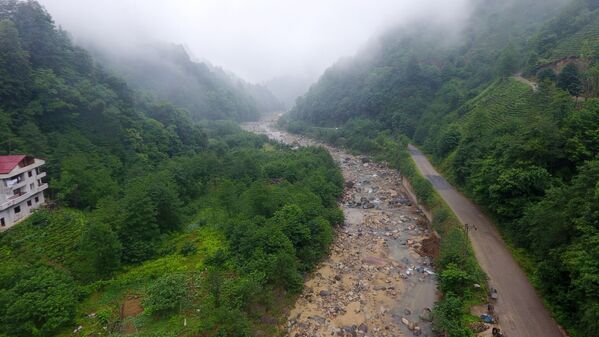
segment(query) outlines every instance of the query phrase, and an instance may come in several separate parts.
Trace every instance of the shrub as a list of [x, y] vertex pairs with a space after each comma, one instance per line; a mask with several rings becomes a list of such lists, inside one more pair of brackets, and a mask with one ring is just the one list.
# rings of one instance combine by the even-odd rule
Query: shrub
[[164, 315], [174, 311], [176, 309], [182, 305], [186, 297], [187, 290], [187, 277], [183, 274], [174, 274], [170, 275], [165, 275], [158, 279], [147, 289], [146, 296], [142, 302], [145, 312], [151, 315]]

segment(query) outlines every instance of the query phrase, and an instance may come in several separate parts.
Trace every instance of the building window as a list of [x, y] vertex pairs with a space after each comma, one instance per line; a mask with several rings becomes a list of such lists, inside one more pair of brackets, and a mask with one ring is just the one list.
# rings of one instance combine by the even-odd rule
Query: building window
[[4, 218], [0, 218], [0, 225], [1, 227], [5, 227], [6, 225], [5, 220]]
[[21, 210], [20, 206], [18, 206], [14, 208], [15, 215], [16, 214], [17, 214], [21, 212]]
[[27, 203], [28, 206], [32, 206], [32, 200], [28, 200]]
[[29, 171], [28, 173], [28, 177], [32, 177], [32, 171]]
[[30, 189], [31, 191], [34, 190], [35, 186], [35, 184], [33, 183], [30, 184]]
[[35, 202], [38, 203], [39, 203], [39, 197], [36, 196], [35, 198]]

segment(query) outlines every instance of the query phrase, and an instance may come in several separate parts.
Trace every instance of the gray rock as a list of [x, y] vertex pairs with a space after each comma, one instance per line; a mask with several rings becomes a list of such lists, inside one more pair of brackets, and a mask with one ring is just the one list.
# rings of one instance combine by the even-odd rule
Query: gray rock
[[326, 319], [320, 316], [310, 316], [308, 318], [316, 322], [317, 324], [322, 325], [326, 323]]
[[430, 308], [426, 308], [422, 310], [419, 316], [419, 317], [421, 320], [429, 322], [432, 321], [433, 317], [432, 316], [432, 312]]
[[327, 290], [321, 290], [319, 293], [320, 296], [323, 297], [327, 297], [331, 295], [331, 292]]

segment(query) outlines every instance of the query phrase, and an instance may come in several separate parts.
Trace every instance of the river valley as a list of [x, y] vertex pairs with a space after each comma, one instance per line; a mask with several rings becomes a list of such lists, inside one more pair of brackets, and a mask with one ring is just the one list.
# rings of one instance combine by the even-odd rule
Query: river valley
[[428, 221], [409, 196], [402, 184], [402, 178], [398, 171], [383, 164], [371, 162], [367, 157], [356, 156], [339, 149], [324, 145], [304, 137], [280, 131], [274, 128], [274, 118], [245, 124], [244, 128], [249, 131], [266, 135], [270, 138], [294, 147], [305, 146], [322, 146], [327, 148], [341, 169], [345, 180], [345, 193], [340, 203], [345, 215], [345, 223], [336, 229], [336, 236], [329, 255], [306, 280], [304, 290], [289, 313], [286, 328], [288, 336], [397, 336], [431, 336], [431, 311], [437, 298], [436, 279], [432, 257], [437, 251], [438, 241], [430, 231]]

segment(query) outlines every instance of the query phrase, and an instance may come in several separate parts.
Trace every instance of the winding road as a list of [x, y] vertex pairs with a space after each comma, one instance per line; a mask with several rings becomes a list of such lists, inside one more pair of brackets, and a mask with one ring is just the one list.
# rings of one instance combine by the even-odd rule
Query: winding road
[[409, 151], [420, 172], [427, 178], [463, 224], [475, 224], [478, 229], [469, 231], [469, 236], [472, 243], [477, 260], [489, 278], [489, 286], [497, 289], [499, 297], [495, 307], [502, 330], [507, 337], [561, 337], [566, 336], [545, 307], [524, 273], [512, 256], [501, 236], [493, 224], [477, 206], [455, 189], [436, 171], [423, 153], [412, 145], [409, 145]]

